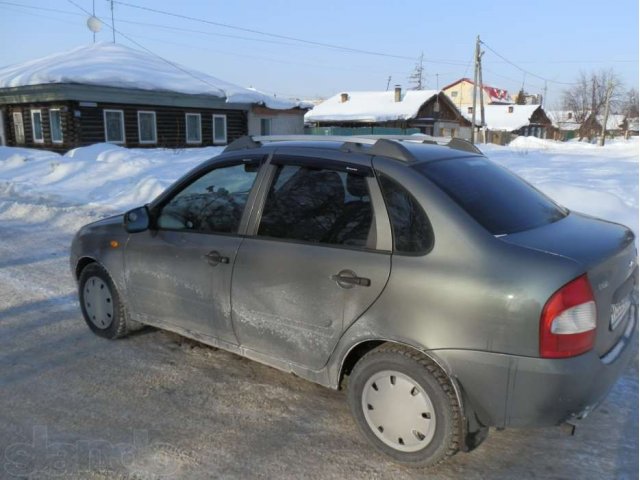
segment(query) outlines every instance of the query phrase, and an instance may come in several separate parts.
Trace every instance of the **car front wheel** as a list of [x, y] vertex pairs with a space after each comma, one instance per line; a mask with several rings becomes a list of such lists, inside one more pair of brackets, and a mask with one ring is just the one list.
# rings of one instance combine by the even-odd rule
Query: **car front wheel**
[[414, 467], [423, 467], [435, 465], [458, 451], [460, 443], [460, 409], [453, 389], [447, 377], [434, 362], [417, 351], [400, 345], [386, 344], [366, 354], [355, 366], [348, 380], [348, 399], [352, 413], [360, 429], [371, 443], [380, 451], [390, 456], [399, 463]]
[[102, 266], [96, 263], [91, 263], [82, 270], [79, 280], [79, 299], [84, 319], [91, 330], [98, 335], [110, 339], [116, 339], [124, 336], [133, 329], [128, 327], [124, 305], [110, 276]]

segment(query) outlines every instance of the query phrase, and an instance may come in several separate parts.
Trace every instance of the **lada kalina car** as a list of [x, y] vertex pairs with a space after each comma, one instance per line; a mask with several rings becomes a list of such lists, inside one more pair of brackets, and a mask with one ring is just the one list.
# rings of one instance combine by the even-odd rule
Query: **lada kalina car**
[[401, 463], [417, 467], [432, 465], [461, 450], [469, 451], [483, 441], [489, 428], [555, 426], [582, 419], [604, 398], [627, 364], [636, 327], [637, 254], [633, 233], [624, 226], [567, 210], [503, 167], [491, 162], [473, 145], [457, 139], [445, 145], [428, 138], [304, 137], [245, 137], [230, 144], [222, 154], [194, 168], [148, 205], [87, 225], [76, 234], [71, 250], [71, 268], [79, 287], [80, 306], [88, 327], [100, 336], [115, 340], [143, 324], [158, 327], [236, 353], [334, 389], [344, 388], [356, 425], [375, 448]]

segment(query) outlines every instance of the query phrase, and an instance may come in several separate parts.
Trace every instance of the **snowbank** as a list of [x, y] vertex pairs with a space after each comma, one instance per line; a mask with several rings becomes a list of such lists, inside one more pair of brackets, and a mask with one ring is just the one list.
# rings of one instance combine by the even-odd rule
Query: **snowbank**
[[[119, 211], [149, 202], [171, 183], [201, 162], [221, 153], [223, 147], [213, 147], [177, 150], [163, 149], [128, 149], [108, 144], [98, 144], [72, 150], [63, 156], [46, 151], [6, 147], [0, 147], [0, 199], [23, 199], [49, 206], [86, 205], [94, 210]], [[520, 137], [509, 146], [478, 145], [489, 157], [513, 170], [559, 203], [573, 210], [625, 224], [638, 231], [638, 139], [612, 141], [604, 147], [578, 142], [560, 142]]]
[[63, 156], [56, 153], [23, 148], [0, 147], [0, 191], [4, 197], [11, 196], [47, 204], [68, 205], [86, 205], [116, 210], [121, 210], [148, 202], [157, 196], [169, 185], [183, 174], [200, 163], [221, 153], [224, 147], [210, 147], [184, 150], [158, 149], [129, 149], [103, 143], [71, 150]]

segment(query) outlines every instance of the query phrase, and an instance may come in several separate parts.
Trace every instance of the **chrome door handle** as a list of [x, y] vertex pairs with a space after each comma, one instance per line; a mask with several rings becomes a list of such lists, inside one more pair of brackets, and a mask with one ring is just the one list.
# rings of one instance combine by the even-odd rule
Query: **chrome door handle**
[[215, 266], [221, 263], [224, 264], [228, 264], [229, 262], [229, 257], [224, 256], [219, 253], [219, 252], [214, 250], [205, 255], [204, 256], [204, 257], [211, 266]]
[[337, 283], [340, 287], [345, 288], [352, 288], [355, 286], [360, 286], [367, 287], [371, 285], [370, 279], [362, 277], [357, 276], [353, 271], [349, 270], [343, 270], [336, 274], [331, 276], [331, 279]]

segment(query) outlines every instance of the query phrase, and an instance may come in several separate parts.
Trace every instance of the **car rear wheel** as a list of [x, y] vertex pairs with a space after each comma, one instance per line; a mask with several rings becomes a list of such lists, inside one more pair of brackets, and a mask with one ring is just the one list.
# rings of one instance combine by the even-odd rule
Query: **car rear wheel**
[[124, 305], [110, 276], [102, 266], [96, 263], [91, 263], [82, 270], [79, 280], [79, 299], [84, 319], [91, 330], [98, 335], [110, 339], [116, 339], [124, 336], [130, 331], [129, 322], [133, 328], [133, 323], [127, 321]]
[[355, 366], [348, 380], [348, 399], [353, 416], [364, 435], [378, 450], [392, 457], [397, 462], [414, 467], [423, 467], [435, 465], [458, 451], [460, 443], [460, 409], [453, 389], [447, 377], [435, 363], [415, 350], [395, 344], [386, 344], [366, 354]]

